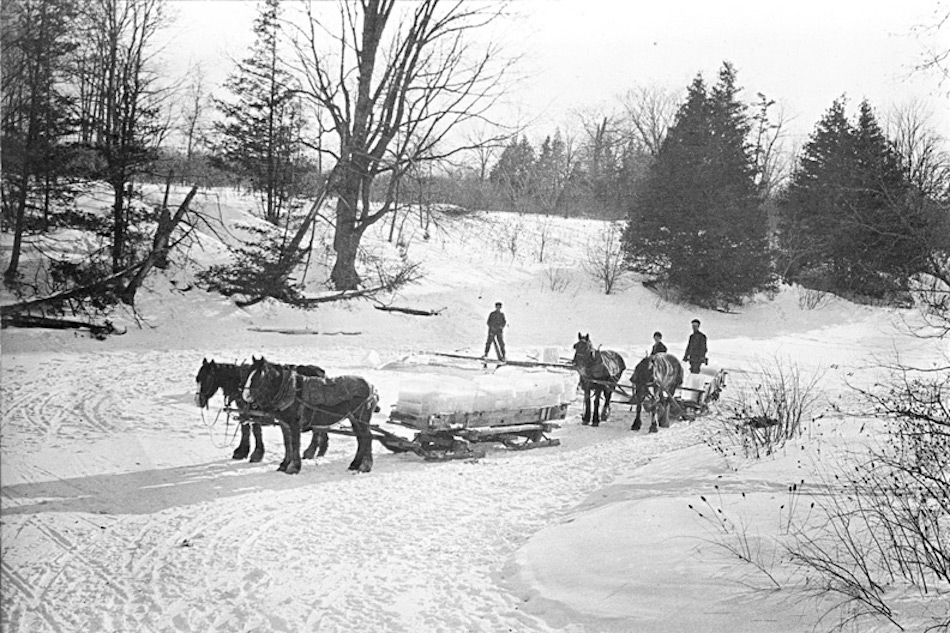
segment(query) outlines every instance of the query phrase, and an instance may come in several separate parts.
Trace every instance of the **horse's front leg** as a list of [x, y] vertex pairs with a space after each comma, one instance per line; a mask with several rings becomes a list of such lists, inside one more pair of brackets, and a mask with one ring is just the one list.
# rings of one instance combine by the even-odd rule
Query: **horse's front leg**
[[592, 407], [593, 411], [592, 426], [597, 427], [600, 423], [600, 408], [601, 394], [602, 390], [598, 387], [593, 389], [593, 405]]
[[584, 398], [584, 410], [582, 416], [582, 424], [586, 425], [590, 423], [591, 415], [590, 405], [591, 391], [589, 385], [585, 383], [582, 383], [583, 394]]
[[249, 438], [250, 434], [249, 423], [241, 423], [241, 439], [239, 444], [232, 454], [232, 459], [239, 460], [246, 458], [248, 456], [250, 449], [250, 445]]
[[316, 456], [319, 457], [323, 457], [326, 453], [328, 449], [328, 433], [324, 432], [316, 432], [315, 430], [313, 440], [317, 443], [318, 449]]
[[636, 398], [636, 412], [635, 419], [631, 427], [631, 431], [640, 431], [642, 422], [641, 421], [642, 400]]
[[285, 472], [288, 474], [296, 474], [300, 472], [301, 467], [300, 444], [300, 434], [301, 434], [299, 421], [295, 416], [292, 420], [288, 421], [288, 432], [290, 448], [289, 449], [289, 460]]
[[291, 460], [291, 447], [290, 430], [288, 424], [281, 420], [277, 420], [281, 430], [284, 447], [284, 457], [277, 470], [286, 472], [288, 466]]
[[255, 439], [255, 450], [251, 453], [249, 461], [252, 463], [260, 462], [262, 459], [265, 452], [264, 443], [262, 437], [262, 429], [261, 424], [255, 422], [251, 425], [254, 439]]

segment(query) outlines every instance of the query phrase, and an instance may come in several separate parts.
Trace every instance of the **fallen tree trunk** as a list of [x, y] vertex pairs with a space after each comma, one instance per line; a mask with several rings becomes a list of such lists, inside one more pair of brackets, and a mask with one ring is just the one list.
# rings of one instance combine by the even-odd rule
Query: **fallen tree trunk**
[[425, 310], [410, 308], [376, 305], [378, 306], [373, 306], [378, 310], [392, 312], [396, 312], [419, 316], [438, 316], [447, 308], [444, 308], [437, 310]]
[[42, 316], [14, 313], [4, 311], [0, 320], [3, 328], [11, 327], [24, 327], [56, 329], [88, 329], [95, 338], [102, 340], [107, 336], [113, 334], [124, 334], [126, 331], [118, 331], [111, 322], [96, 323], [66, 319], [60, 319]]

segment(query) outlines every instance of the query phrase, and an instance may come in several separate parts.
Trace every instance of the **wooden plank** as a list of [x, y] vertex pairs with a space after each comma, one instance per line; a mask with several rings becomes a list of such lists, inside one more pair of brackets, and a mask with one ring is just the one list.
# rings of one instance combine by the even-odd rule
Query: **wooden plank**
[[523, 367], [547, 367], [574, 370], [573, 366], [569, 364], [559, 363], [547, 363], [535, 361], [509, 360], [501, 360], [483, 357], [450, 353], [429, 351], [419, 352], [423, 354], [452, 358], [478, 361], [486, 364], [507, 365]]

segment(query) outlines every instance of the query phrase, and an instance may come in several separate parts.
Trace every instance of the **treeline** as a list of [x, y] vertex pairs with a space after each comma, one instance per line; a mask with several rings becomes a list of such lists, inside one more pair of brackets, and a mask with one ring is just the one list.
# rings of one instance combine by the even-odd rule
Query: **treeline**
[[[130, 303], [141, 278], [137, 268], [151, 259], [163, 265], [167, 255], [153, 253], [179, 226], [167, 204], [152, 207], [139, 203], [142, 182], [242, 187], [258, 196], [258, 213], [274, 230], [261, 229], [258, 242], [236, 250], [233, 262], [206, 273], [205, 284], [223, 292], [300, 299], [291, 271], [309, 255], [303, 237], [317, 215], [313, 201], [331, 195], [335, 204], [332, 284], [351, 291], [363, 283], [355, 267], [364, 230], [385, 218], [393, 224], [408, 209], [447, 203], [473, 210], [491, 209], [622, 221], [625, 266], [689, 302], [726, 308], [786, 280], [821, 290], [891, 300], [923, 277], [948, 284], [950, 161], [939, 136], [927, 127], [925, 113], [910, 108], [881, 123], [867, 101], [848, 119], [844, 97], [833, 103], [796, 157], [787, 150], [783, 118], [766, 96], [744, 103], [734, 67], [725, 63], [712, 87], [698, 76], [682, 96], [659, 88], [631, 89], [606, 112], [580, 112], [574, 121], [539, 139], [491, 126], [450, 147], [449, 132], [460, 121], [484, 123], [481, 105], [501, 77], [453, 56], [441, 59], [403, 50], [406, 64], [442, 64], [414, 67], [412, 76], [385, 72], [386, 89], [365, 90], [374, 80], [354, 70], [332, 80], [327, 67], [334, 58], [318, 53], [315, 42], [287, 42], [280, 0], [261, 1], [254, 25], [254, 43], [213, 96], [198, 65], [180, 83], [163, 76], [156, 62], [157, 33], [168, 24], [164, 0], [11, 0], [2, 4], [2, 225], [14, 236], [5, 282], [18, 284], [23, 235], [70, 225], [99, 233], [109, 245], [86, 263], [51, 262], [51, 277], [63, 286], [112, 277], [117, 297]], [[78, 212], [69, 202], [87, 182], [105, 182], [113, 193], [108, 218]], [[426, 83], [434, 67], [445, 74], [473, 72], [461, 114], [448, 85]], [[437, 23], [438, 2], [426, 0], [415, 14], [414, 29]], [[397, 5], [385, 2], [370, 7], [383, 26]], [[406, 43], [424, 47], [427, 40], [405, 33]], [[299, 18], [328, 27], [307, 9]], [[435, 102], [448, 98], [444, 111], [431, 110]], [[353, 14], [355, 29], [368, 24]], [[360, 95], [359, 108], [346, 95]], [[384, 35], [373, 30], [377, 48]]]

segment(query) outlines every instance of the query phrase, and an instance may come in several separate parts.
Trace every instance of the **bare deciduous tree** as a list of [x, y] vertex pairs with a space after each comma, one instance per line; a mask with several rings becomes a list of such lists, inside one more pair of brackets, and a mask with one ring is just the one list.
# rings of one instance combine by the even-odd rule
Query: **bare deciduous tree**
[[103, 178], [113, 189], [112, 269], [116, 272], [130, 265], [127, 233], [129, 220], [127, 213], [130, 183], [154, 159], [156, 150], [169, 130], [166, 107], [170, 91], [162, 86], [157, 72], [155, 38], [167, 22], [165, 0], [94, 0], [85, 5], [82, 44], [77, 60], [76, 75], [81, 139], [95, 150], [103, 165]]
[[931, 123], [932, 113], [919, 101], [912, 101], [893, 110], [889, 115], [886, 122], [886, 133], [900, 157], [906, 174], [911, 183], [925, 195], [938, 198], [950, 194], [950, 154], [947, 149], [947, 140], [937, 133]]
[[641, 86], [630, 89], [619, 98], [623, 114], [622, 118], [625, 125], [629, 127], [627, 134], [636, 147], [652, 156], [656, 156], [669, 128], [672, 124], [681, 98], [677, 94], [659, 86]]
[[[327, 110], [336, 146], [333, 152], [336, 163], [328, 180], [328, 189], [336, 198], [334, 246], [337, 257], [330, 277], [337, 290], [356, 289], [361, 281], [355, 265], [360, 243], [366, 229], [395, 209], [397, 187], [411, 164], [448, 157], [469, 148], [474, 144], [449, 139], [449, 132], [463, 124], [485, 119], [488, 109], [499, 95], [506, 67], [495, 45], [475, 44], [471, 36], [501, 15], [501, 5], [430, 0], [405, 5], [394, 0], [362, 0], [339, 3], [339, 10], [328, 12], [322, 2], [305, 4], [306, 19], [293, 33], [305, 94], [317, 107]], [[380, 205], [371, 206], [371, 189], [378, 176], [389, 175]], [[323, 43], [332, 41], [336, 50], [327, 50]]]

